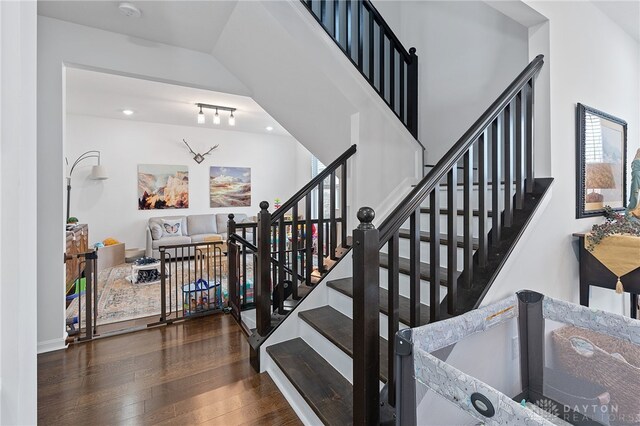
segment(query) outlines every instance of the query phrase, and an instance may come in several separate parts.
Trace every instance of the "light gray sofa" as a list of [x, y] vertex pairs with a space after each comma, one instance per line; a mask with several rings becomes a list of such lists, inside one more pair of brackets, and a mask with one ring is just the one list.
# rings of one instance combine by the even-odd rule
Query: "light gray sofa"
[[[146, 230], [146, 256], [149, 257], [159, 258], [159, 247], [163, 246], [185, 244], [203, 242], [207, 237], [220, 236], [223, 240], [227, 240], [227, 231], [228, 217], [229, 213], [221, 213], [217, 214], [210, 214], [179, 216], [171, 216], [153, 217], [148, 220], [148, 224]], [[167, 236], [163, 230], [163, 220], [180, 220], [181, 236]], [[236, 223], [242, 223], [251, 221], [246, 214], [234, 214]]]

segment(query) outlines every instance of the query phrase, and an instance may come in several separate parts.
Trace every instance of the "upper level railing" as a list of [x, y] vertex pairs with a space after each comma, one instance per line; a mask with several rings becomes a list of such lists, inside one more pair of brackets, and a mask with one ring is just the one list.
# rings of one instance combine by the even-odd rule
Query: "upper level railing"
[[406, 49], [377, 10], [369, 0], [301, 0], [302, 2], [364, 77], [416, 139], [418, 139], [418, 59], [415, 48]]
[[[387, 393], [389, 405], [395, 406], [395, 343], [393, 337], [399, 328], [399, 236], [401, 227], [409, 222], [409, 272], [410, 327], [421, 326], [421, 279], [425, 279], [420, 256], [422, 235], [420, 223], [421, 208], [426, 200], [429, 204], [429, 292], [429, 323], [441, 319], [441, 284], [446, 283], [446, 305], [449, 316], [458, 313], [458, 290], [470, 289], [475, 268], [485, 268], [490, 244], [495, 247], [500, 243], [501, 230], [512, 226], [514, 208], [522, 210], [525, 193], [533, 192], [534, 178], [533, 158], [534, 98], [534, 81], [544, 62], [540, 54], [517, 77], [382, 223], [377, 230], [372, 224], [375, 214], [371, 208], [362, 208], [358, 213], [360, 224], [353, 234], [353, 293], [354, 351], [353, 364], [354, 424], [378, 424], [380, 407], [379, 384], [379, 251], [386, 246], [388, 259], [388, 372]], [[443, 236], [440, 229], [441, 188], [446, 190], [446, 229]], [[462, 178], [462, 228], [458, 229], [458, 173]], [[443, 238], [446, 243], [446, 277], [441, 272], [440, 245]], [[457, 257], [461, 238], [463, 274], [459, 282], [457, 272]], [[478, 222], [477, 243], [473, 237], [473, 209], [477, 209]], [[477, 176], [477, 203], [473, 202], [474, 173]], [[491, 209], [491, 232], [487, 227], [489, 205]], [[493, 183], [489, 196], [488, 189], [489, 175]], [[474, 246], [477, 246], [477, 258], [474, 262]], [[503, 189], [497, 182], [505, 182]]]
[[[356, 151], [356, 144], [348, 149], [272, 213], [268, 212], [269, 202], [261, 202], [257, 223], [247, 224], [235, 223], [231, 214], [229, 222], [229, 265], [230, 299], [235, 307], [239, 306], [242, 296], [230, 293], [245, 291], [245, 283], [238, 278], [243, 275], [245, 280], [248, 274], [253, 274], [255, 284], [253, 298], [256, 310], [256, 331], [258, 339], [266, 337], [270, 333], [272, 313], [286, 315], [285, 300], [291, 296], [294, 300], [303, 297], [298, 291], [300, 282], [310, 287], [326, 272], [329, 264], [336, 259], [336, 251], [347, 246], [347, 231], [346, 227], [348, 178], [347, 162]], [[239, 309], [233, 309], [234, 317], [239, 318]]]

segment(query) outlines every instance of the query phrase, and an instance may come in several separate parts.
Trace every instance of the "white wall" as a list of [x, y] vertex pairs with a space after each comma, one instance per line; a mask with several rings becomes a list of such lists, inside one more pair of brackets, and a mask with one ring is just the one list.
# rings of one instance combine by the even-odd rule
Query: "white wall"
[[[90, 244], [111, 236], [125, 243], [127, 248], [145, 248], [145, 231], [148, 217], [216, 213], [245, 213], [250, 216], [256, 215], [261, 201], [266, 200], [272, 205], [275, 198], [286, 200], [308, 181], [311, 168], [311, 155], [292, 137], [202, 128], [103, 118], [83, 115], [68, 114], [66, 124], [66, 154], [71, 159], [90, 149], [101, 150], [101, 162], [108, 170], [110, 179], [103, 181], [89, 180], [92, 163], [88, 161], [75, 169], [72, 184], [71, 215], [78, 217], [81, 222], [89, 224]], [[166, 164], [187, 165], [189, 169], [189, 208], [172, 210], [137, 210], [137, 164]], [[209, 170], [209, 166], [251, 167], [252, 195], [250, 207], [232, 208], [209, 208]], [[199, 165], [195, 162], [182, 141], [184, 137], [196, 151], [203, 152], [216, 143], [220, 146]], [[297, 168], [302, 174], [297, 180]]]
[[38, 314], [34, 308], [34, 298], [38, 291], [36, 285], [38, 278], [34, 265], [37, 259], [36, 216], [36, 135], [34, 123], [34, 113], [36, 105], [36, 2], [0, 2], [0, 242], [0, 425], [23, 425], [36, 424], [37, 398], [36, 320]]
[[[575, 219], [576, 193], [576, 167], [575, 163], [576, 137], [575, 131], [576, 103], [580, 102], [626, 120], [628, 124], [628, 167], [640, 143], [640, 45], [594, 6], [587, 2], [526, 2], [529, 6], [549, 19], [550, 54], [546, 58], [542, 77], [548, 78], [550, 86], [550, 104], [546, 106], [550, 119], [550, 171], [555, 180], [552, 195], [545, 210], [527, 231], [487, 296], [485, 303], [496, 300], [523, 288], [533, 289], [548, 295], [577, 303], [579, 299], [577, 244], [571, 233], [588, 231], [593, 224], [603, 222], [603, 218]], [[628, 296], [623, 297], [604, 289], [592, 289], [590, 302], [592, 306], [628, 315], [629, 303]], [[537, 138], [536, 143], [546, 143], [545, 139]]]
[[38, 231], [38, 274], [49, 278], [38, 282], [37, 298], [38, 324], [38, 351], [47, 351], [64, 347], [64, 301], [63, 297], [64, 275], [64, 266], [60, 259], [64, 249], [64, 235], [65, 209], [63, 194], [65, 190], [64, 154], [63, 149], [64, 121], [64, 66], [70, 64], [83, 67], [217, 91], [249, 96], [248, 90], [211, 55], [161, 44], [39, 16], [38, 21], [38, 102], [37, 108], [38, 154], [38, 202], [47, 209], [39, 209], [37, 221]]
[[397, 2], [379, 1], [374, 4], [406, 47], [412, 46], [416, 48], [419, 59], [419, 127], [420, 139], [427, 149], [427, 162], [434, 165], [522, 70], [529, 61], [527, 28], [480, 1], [429, 1], [425, 2], [407, 1]]

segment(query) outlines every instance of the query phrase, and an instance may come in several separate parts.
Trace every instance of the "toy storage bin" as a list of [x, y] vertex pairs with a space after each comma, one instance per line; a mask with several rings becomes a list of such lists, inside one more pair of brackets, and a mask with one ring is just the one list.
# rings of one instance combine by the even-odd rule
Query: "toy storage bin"
[[203, 279], [199, 279], [183, 286], [182, 290], [183, 294], [183, 316], [187, 316], [213, 309], [222, 309], [222, 301], [221, 286], [220, 282], [208, 281]]
[[397, 406], [397, 425], [568, 425], [640, 425], [640, 395], [636, 387], [640, 380], [640, 370], [635, 363], [640, 359], [640, 321], [557, 300], [532, 291], [523, 291], [509, 298], [451, 319], [412, 329], [401, 330], [396, 336]]

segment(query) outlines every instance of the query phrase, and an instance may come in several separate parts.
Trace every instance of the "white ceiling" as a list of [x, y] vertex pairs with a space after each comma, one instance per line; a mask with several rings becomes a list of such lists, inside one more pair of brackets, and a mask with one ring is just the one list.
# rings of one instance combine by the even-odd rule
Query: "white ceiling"
[[624, 1], [614, 0], [592, 0], [593, 3], [605, 14], [622, 28], [626, 32], [632, 36], [636, 41], [640, 42], [640, 0], [628, 0]]
[[[118, 119], [159, 123], [267, 134], [289, 135], [287, 131], [279, 124], [251, 98], [152, 81], [67, 67], [66, 76], [66, 99], [67, 113]], [[206, 117], [206, 124], [197, 124], [198, 109], [195, 103], [203, 103], [237, 108], [235, 126], [228, 126], [228, 112], [220, 111], [221, 124], [213, 125], [213, 110], [204, 110]], [[134, 111], [133, 115], [125, 116], [122, 112], [126, 108]], [[273, 131], [266, 131], [267, 126], [273, 126]]]
[[141, 10], [142, 14], [140, 18], [133, 18], [122, 15], [118, 9], [119, 1], [68, 1], [38, 0], [38, 14], [104, 30], [207, 53], [211, 53], [221, 33], [236, 5], [237, 0], [229, 1], [175, 1], [129, 1]]

